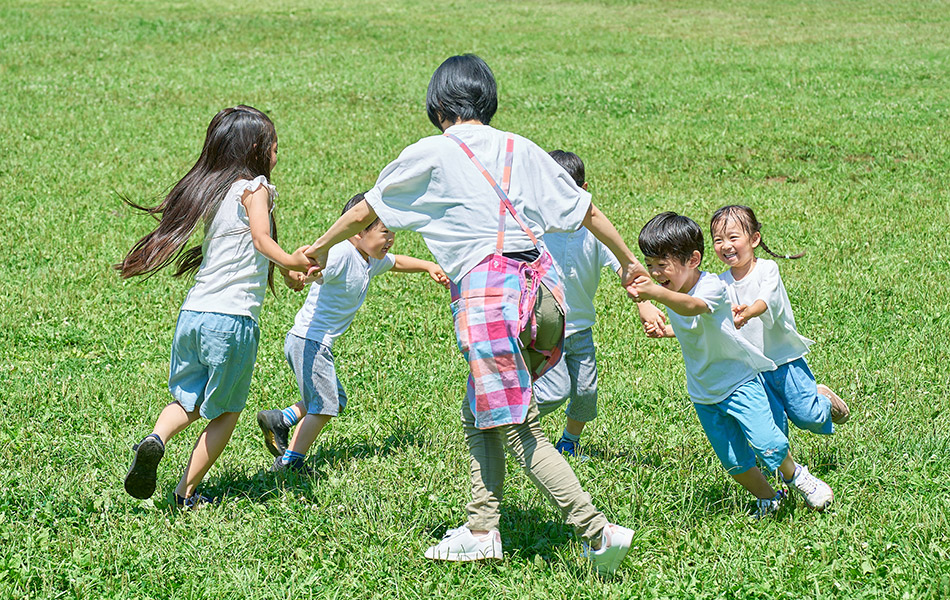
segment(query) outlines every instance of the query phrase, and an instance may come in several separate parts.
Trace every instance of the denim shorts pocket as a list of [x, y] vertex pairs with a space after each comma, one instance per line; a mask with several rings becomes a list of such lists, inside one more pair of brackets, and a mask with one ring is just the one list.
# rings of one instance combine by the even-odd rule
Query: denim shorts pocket
[[239, 346], [235, 332], [223, 331], [202, 327], [200, 331], [199, 348], [200, 354], [203, 362], [210, 366], [220, 366], [224, 364], [231, 358]]

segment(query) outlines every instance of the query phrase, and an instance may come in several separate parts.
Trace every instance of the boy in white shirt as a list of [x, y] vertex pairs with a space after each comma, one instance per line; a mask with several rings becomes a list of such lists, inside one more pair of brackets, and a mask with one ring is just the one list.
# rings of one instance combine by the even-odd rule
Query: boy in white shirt
[[702, 231], [693, 220], [667, 211], [651, 219], [642, 229], [638, 241], [652, 280], [641, 276], [633, 282], [640, 300], [655, 300], [669, 308], [670, 327], [647, 329], [652, 337], [676, 337], [680, 343], [687, 373], [687, 388], [702, 426], [719, 460], [733, 478], [757, 498], [757, 517], [763, 517], [778, 510], [783, 494], [774, 490], [756, 465], [756, 456], [771, 471], [778, 470], [789, 487], [801, 495], [810, 508], [820, 511], [832, 504], [832, 489], [792, 459], [787, 438], [775, 423], [764, 388], [756, 376], [758, 372], [774, 368], [774, 363], [740, 335], [734, 325], [731, 305], [725, 285], [716, 275], [699, 270], [704, 248]]
[[[620, 276], [620, 263], [605, 245], [596, 239], [585, 226], [575, 231], [544, 234], [542, 240], [552, 257], [562, 276], [566, 306], [564, 347], [561, 360], [534, 384], [534, 394], [542, 417], [554, 411], [570, 399], [566, 409], [566, 425], [555, 447], [561, 453], [575, 457], [580, 453], [579, 441], [585, 425], [597, 416], [597, 370], [592, 328], [596, 319], [593, 300], [600, 281], [602, 269], [608, 267]], [[588, 190], [583, 161], [574, 153], [555, 149], [549, 154], [571, 177], [582, 190]], [[662, 313], [651, 304], [644, 302], [638, 304], [642, 320], [663, 318]]]
[[[259, 411], [257, 418], [268, 450], [276, 457], [271, 471], [291, 470], [306, 471], [304, 463], [305, 455], [325, 425], [345, 408], [347, 399], [345, 392], [336, 374], [331, 346], [348, 328], [365, 299], [371, 278], [390, 270], [397, 272], [427, 272], [433, 280], [446, 287], [449, 281], [440, 267], [431, 261], [387, 253], [394, 242], [394, 235], [377, 219], [359, 233], [331, 249], [326, 267], [313, 285], [303, 306], [297, 313], [294, 325], [286, 336], [285, 347], [286, 357], [296, 377], [302, 400], [288, 408]], [[344, 208], [345, 213], [365, 199], [361, 192], [348, 201]], [[293, 436], [288, 442], [289, 430], [299, 422]]]

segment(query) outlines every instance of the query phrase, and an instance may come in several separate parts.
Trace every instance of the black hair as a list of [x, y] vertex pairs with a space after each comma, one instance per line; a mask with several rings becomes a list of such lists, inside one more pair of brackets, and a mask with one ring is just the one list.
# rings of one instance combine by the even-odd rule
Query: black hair
[[567, 171], [574, 180], [578, 187], [582, 187], [586, 181], [585, 176], [585, 168], [583, 162], [575, 153], [561, 150], [554, 150], [549, 153], [552, 158], [563, 168]]
[[765, 243], [761, 235], [761, 225], [750, 207], [740, 205], [728, 205], [720, 208], [713, 214], [710, 224], [710, 232], [712, 236], [716, 236], [715, 231], [725, 226], [730, 221], [735, 221], [747, 235], [752, 236], [756, 233], [760, 233], [760, 240], [759, 245], [770, 255], [777, 258], [792, 259], [798, 259], [804, 256], [805, 251], [794, 255], [779, 254], [771, 250]]
[[[353, 208], [361, 202], [365, 200], [365, 192], [361, 192], [353, 196], [345, 205], [341, 214], [344, 214]], [[364, 232], [370, 230], [379, 223], [382, 223], [378, 217], [363, 229]]]
[[638, 238], [639, 247], [645, 256], [649, 258], [674, 258], [685, 264], [692, 256], [694, 251], [698, 251], [701, 258], [704, 250], [704, 242], [702, 230], [695, 221], [685, 216], [679, 215], [674, 212], [663, 212], [652, 218], [642, 229]]
[[441, 132], [443, 120], [451, 122], [477, 120], [488, 126], [497, 108], [497, 89], [495, 80], [491, 70], [483, 60], [474, 54], [466, 54], [447, 58], [434, 72], [428, 86], [426, 97], [426, 110], [430, 120]]

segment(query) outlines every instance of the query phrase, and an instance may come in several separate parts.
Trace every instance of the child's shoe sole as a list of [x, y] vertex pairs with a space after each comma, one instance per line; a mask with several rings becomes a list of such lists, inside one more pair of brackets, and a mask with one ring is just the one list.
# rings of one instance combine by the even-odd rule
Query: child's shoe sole
[[817, 389], [818, 393], [827, 397], [831, 402], [831, 418], [833, 423], [838, 425], [846, 423], [850, 417], [850, 410], [846, 403], [833, 391], [823, 384], [818, 384]]
[[266, 449], [275, 457], [282, 457], [287, 448], [288, 442], [287, 430], [283, 429], [281, 421], [282, 415], [281, 411], [277, 410], [262, 410], [257, 413], [257, 421], [263, 435]]
[[132, 496], [139, 499], [149, 499], [155, 491], [157, 479], [157, 467], [164, 454], [164, 446], [156, 437], [148, 436], [135, 447], [135, 455], [131, 466], [125, 478], [124, 483], [125, 490]]

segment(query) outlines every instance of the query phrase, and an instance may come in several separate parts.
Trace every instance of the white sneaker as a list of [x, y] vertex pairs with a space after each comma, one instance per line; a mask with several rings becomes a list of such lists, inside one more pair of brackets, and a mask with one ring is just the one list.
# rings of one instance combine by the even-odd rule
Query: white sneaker
[[822, 511], [828, 507], [832, 502], [833, 498], [833, 493], [829, 485], [816, 477], [810, 474], [807, 467], [803, 465], [797, 465], [796, 473], [792, 480], [787, 482], [790, 489], [800, 494], [809, 508], [818, 511]]
[[753, 518], [759, 520], [771, 516], [779, 511], [782, 502], [787, 496], [785, 490], [779, 490], [773, 498], [769, 499], [758, 499], [755, 513], [753, 513]]
[[458, 528], [447, 531], [439, 543], [428, 548], [425, 553], [425, 557], [432, 560], [454, 561], [501, 560], [503, 555], [499, 530], [492, 530], [483, 535], [476, 536], [464, 525]]
[[603, 531], [600, 550], [592, 550], [585, 542], [583, 555], [591, 560], [596, 571], [602, 575], [614, 573], [621, 564], [631, 545], [634, 532], [627, 528], [613, 524], [608, 524]]

